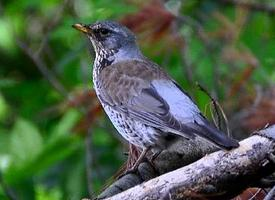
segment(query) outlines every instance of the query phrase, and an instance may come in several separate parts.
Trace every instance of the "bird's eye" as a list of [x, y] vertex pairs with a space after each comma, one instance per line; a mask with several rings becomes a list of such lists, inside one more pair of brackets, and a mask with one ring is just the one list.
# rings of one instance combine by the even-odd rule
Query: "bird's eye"
[[110, 31], [107, 29], [101, 28], [100, 30], [99, 28], [99, 33], [101, 37], [107, 37], [105, 36], [109, 35]]

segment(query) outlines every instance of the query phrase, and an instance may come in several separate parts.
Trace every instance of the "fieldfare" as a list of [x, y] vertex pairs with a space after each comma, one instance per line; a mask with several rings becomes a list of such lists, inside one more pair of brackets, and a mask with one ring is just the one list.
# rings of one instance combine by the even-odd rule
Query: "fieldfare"
[[139, 162], [149, 149], [158, 151], [164, 148], [167, 144], [166, 139], [169, 135], [178, 135], [189, 139], [193, 139], [197, 136], [201, 137], [211, 142], [221, 148], [228, 150], [239, 146], [237, 141], [228, 137], [212, 125], [201, 113], [196, 105], [184, 90], [183, 91], [175, 81], [155, 63], [151, 61], [142, 54], [136, 42], [136, 37], [130, 30], [116, 22], [110, 21], [101, 21], [90, 25], [78, 24], [73, 25], [73, 27], [85, 33], [88, 37], [92, 44], [96, 54], [93, 69], [93, 82], [96, 93], [105, 111], [118, 132], [129, 142], [143, 149]]

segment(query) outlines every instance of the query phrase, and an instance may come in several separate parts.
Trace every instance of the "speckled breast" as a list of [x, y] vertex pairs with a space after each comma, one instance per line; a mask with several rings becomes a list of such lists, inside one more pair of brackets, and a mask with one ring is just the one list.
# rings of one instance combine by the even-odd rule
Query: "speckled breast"
[[[142, 148], [148, 147], [151, 146], [159, 146], [157, 145], [160, 141], [160, 132], [158, 131], [154, 128], [146, 125], [137, 120], [135, 120], [125, 114], [118, 111], [114, 109], [110, 106], [102, 102], [100, 98], [98, 98], [106, 113], [113, 124], [119, 133], [129, 142], [133, 144]], [[98, 97], [100, 96], [100, 88], [101, 84], [97, 77], [100, 72], [100, 67], [98, 66], [94, 66], [93, 74], [93, 78], [94, 88]]]
[[104, 109], [106, 113], [117, 130], [126, 140], [133, 144], [142, 148], [144, 148], [148, 146], [151, 146], [153, 141], [150, 137], [149, 135], [153, 134], [152, 133], [152, 128], [148, 127], [145, 125], [128, 117], [121, 113], [115, 110], [109, 106], [108, 105], [104, 105], [102, 104]]

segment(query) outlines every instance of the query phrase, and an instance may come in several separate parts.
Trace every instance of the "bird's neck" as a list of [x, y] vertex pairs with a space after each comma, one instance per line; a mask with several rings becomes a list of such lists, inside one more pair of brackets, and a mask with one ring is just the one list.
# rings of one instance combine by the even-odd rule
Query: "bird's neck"
[[95, 73], [98, 74], [104, 68], [112, 64], [128, 60], [137, 59], [143, 59], [144, 57], [138, 47], [134, 46], [128, 46], [130, 47], [125, 46], [124, 47], [117, 50], [106, 50], [102, 49], [98, 51], [96, 51], [96, 57], [94, 63], [94, 75]]
[[143, 59], [144, 57], [142, 53], [141, 52], [138, 47], [134, 46], [124, 46], [123, 48], [119, 49], [120, 50], [116, 52], [113, 57], [114, 61], [112, 64], [113, 64], [124, 61], [128, 60], [139, 59]]
[[96, 56], [94, 61], [93, 72], [93, 79], [94, 87], [97, 94], [99, 89], [101, 87], [101, 83], [99, 79], [98, 78], [101, 71], [106, 67], [116, 63], [134, 59], [137, 60], [143, 59], [145, 58], [137, 47], [130, 47], [128, 48], [124, 47], [123, 49], [115, 50], [110, 50], [108, 51], [104, 50], [96, 51]]

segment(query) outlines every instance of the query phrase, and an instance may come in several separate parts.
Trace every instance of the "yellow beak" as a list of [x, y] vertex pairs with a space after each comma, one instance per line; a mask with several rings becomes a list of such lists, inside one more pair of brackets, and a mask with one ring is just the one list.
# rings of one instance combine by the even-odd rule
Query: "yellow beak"
[[91, 31], [89, 27], [88, 26], [83, 24], [78, 23], [73, 25], [72, 26], [72, 27], [86, 34], [90, 32]]

